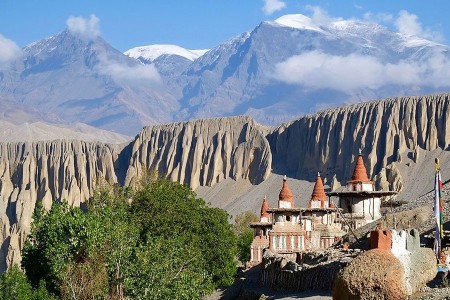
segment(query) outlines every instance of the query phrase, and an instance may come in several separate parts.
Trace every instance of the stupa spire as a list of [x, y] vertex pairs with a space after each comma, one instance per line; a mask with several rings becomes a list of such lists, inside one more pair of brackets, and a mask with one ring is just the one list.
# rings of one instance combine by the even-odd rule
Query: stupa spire
[[352, 181], [356, 181], [367, 182], [369, 181], [369, 179], [367, 175], [367, 171], [365, 166], [361, 151], [361, 149], [359, 149], [359, 153], [357, 158], [356, 161], [355, 167], [352, 178]]

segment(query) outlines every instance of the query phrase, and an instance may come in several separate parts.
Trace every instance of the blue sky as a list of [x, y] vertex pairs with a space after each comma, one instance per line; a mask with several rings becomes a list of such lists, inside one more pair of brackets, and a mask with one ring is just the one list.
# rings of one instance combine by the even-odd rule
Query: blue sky
[[34, 0], [0, 0], [0, 41], [6, 39], [22, 47], [32, 42], [59, 32], [65, 29], [67, 20], [72, 16], [88, 18], [93, 14], [98, 18], [98, 24], [102, 37], [114, 47], [123, 51], [135, 46], [154, 44], [175, 44], [191, 49], [211, 48], [245, 31], [251, 30], [262, 21], [275, 19], [283, 14], [300, 13], [307, 15], [324, 14], [333, 18], [345, 18], [370, 19], [382, 23], [388, 27], [410, 31], [447, 44], [450, 33], [450, 27], [447, 21], [450, 2], [446, 0], [434, 1], [405, 0], [363, 1], [330, 0], [326, 1], [264, 0], [146, 0], [124, 1], [110, 0], [106, 1], [84, 0], [64, 1]]

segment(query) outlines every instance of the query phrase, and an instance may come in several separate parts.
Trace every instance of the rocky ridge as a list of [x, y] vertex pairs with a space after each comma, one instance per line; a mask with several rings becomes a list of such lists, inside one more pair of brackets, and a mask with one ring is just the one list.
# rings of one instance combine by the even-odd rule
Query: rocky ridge
[[188, 185], [193, 189], [202, 186], [210, 186], [227, 178], [238, 179], [247, 179], [253, 184], [259, 184], [267, 178], [271, 170], [272, 156], [268, 142], [265, 137], [261, 126], [249, 117], [230, 117], [177, 123], [147, 127], [140, 133], [132, 144], [132, 151], [128, 169], [125, 180], [125, 184], [130, 184], [148, 169], [155, 170], [171, 179]]
[[[199, 120], [146, 127], [127, 147], [98, 143], [60, 140], [25, 143], [0, 143], [0, 212], [2, 225], [0, 235], [3, 242], [0, 255], [0, 266], [2, 270], [12, 262], [20, 260], [20, 250], [29, 228], [36, 201], [42, 201], [47, 208], [54, 201], [65, 199], [73, 205], [81, 205], [91, 194], [96, 182], [101, 178], [111, 183], [132, 184], [149, 168], [198, 190], [208, 185], [210, 191], [223, 188], [222, 184], [227, 183], [233, 190], [238, 190], [233, 182], [246, 182], [241, 194], [233, 194], [236, 203], [241, 209], [234, 209], [233, 213], [242, 212], [242, 208], [259, 210], [262, 195], [279, 193], [279, 182], [270, 178], [286, 174], [296, 180], [292, 187], [297, 206], [306, 204], [298, 201], [298, 193], [311, 194], [304, 187], [315, 179], [318, 170], [324, 178], [325, 184], [336, 187], [344, 183], [352, 174], [354, 157], [361, 147], [370, 177], [377, 178], [379, 185], [401, 190], [399, 198], [412, 203], [419, 196], [433, 189], [434, 157], [441, 158], [443, 180], [448, 180], [450, 172], [450, 156], [447, 150], [450, 143], [449, 112], [450, 94], [442, 94], [420, 97], [403, 97], [327, 110], [273, 128], [263, 127], [249, 117], [236, 117]], [[205, 199], [214, 206], [219, 206], [231, 195], [225, 190], [220, 190]]]
[[26, 236], [30, 230], [32, 216], [37, 201], [41, 201], [44, 207], [49, 209], [54, 201], [67, 200], [70, 205], [79, 206], [87, 200], [92, 194], [95, 185], [100, 179], [111, 183], [118, 182], [114, 168], [114, 164], [118, 157], [118, 148], [112, 145], [79, 141], [56, 140], [28, 143], [0, 143], [0, 218], [1, 222], [0, 237], [2, 244], [0, 254], [0, 272], [10, 265], [21, 261], [20, 251], [23, 247]]

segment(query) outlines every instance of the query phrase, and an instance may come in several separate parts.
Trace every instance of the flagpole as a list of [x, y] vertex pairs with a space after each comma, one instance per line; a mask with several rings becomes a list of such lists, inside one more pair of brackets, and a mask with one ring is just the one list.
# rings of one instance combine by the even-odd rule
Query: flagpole
[[436, 220], [435, 241], [435, 253], [437, 258], [439, 259], [439, 254], [441, 247], [441, 239], [443, 235], [442, 212], [442, 181], [440, 171], [440, 165], [439, 160], [437, 157], [435, 160], [435, 194], [434, 211], [434, 215]]

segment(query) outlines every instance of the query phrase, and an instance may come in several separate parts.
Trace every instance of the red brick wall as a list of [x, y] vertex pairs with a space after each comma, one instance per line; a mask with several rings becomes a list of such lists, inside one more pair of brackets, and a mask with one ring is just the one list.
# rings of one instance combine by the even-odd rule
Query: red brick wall
[[372, 230], [370, 237], [370, 248], [373, 249], [387, 250], [391, 250], [392, 246], [392, 236], [390, 230], [384, 230], [378, 229], [373, 231]]

